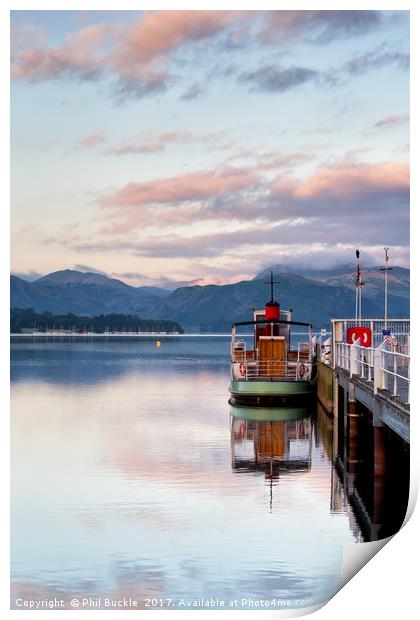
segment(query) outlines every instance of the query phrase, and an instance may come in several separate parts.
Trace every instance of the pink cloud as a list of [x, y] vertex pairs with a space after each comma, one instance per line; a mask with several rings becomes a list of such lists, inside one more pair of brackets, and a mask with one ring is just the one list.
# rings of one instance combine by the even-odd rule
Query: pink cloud
[[185, 204], [172, 207], [167, 206], [159, 207], [148, 205], [142, 205], [141, 210], [137, 206], [121, 207], [109, 213], [108, 223], [103, 226], [100, 231], [101, 234], [122, 234], [129, 233], [137, 229], [144, 229], [152, 226], [157, 226], [160, 230], [169, 229], [175, 225], [184, 224], [193, 221], [202, 221], [207, 218], [211, 218], [213, 214], [205, 212], [201, 205], [189, 204]]
[[298, 165], [312, 160], [314, 156], [306, 153], [299, 152], [279, 153], [274, 152], [264, 154], [259, 160], [256, 165], [256, 168], [260, 170], [265, 170], [285, 168]]
[[241, 160], [255, 160], [253, 167], [255, 170], [266, 171], [294, 167], [312, 160], [316, 157], [312, 154], [304, 152], [286, 152], [284, 153], [276, 151], [259, 153], [254, 149], [241, 149], [226, 159], [227, 162], [231, 162]]
[[155, 142], [127, 142], [122, 144], [110, 146], [105, 149], [101, 152], [106, 155], [115, 155], [138, 154], [151, 154], [163, 151], [165, 146], [162, 142], [157, 141]]
[[11, 22], [10, 42], [13, 55], [22, 51], [22, 50], [37, 46], [41, 46], [45, 44], [45, 32], [41, 27], [30, 24], [27, 24], [18, 26]]
[[68, 37], [67, 41], [69, 45], [90, 49], [99, 46], [104, 40], [107, 30], [106, 26], [103, 24], [94, 24], [83, 28]]
[[183, 130], [170, 131], [155, 135], [149, 135], [140, 139], [134, 139], [125, 143], [117, 144], [108, 147], [102, 151], [103, 154], [108, 155], [143, 154], [151, 154], [163, 151], [167, 145], [175, 143], [201, 143], [199, 144], [214, 143], [219, 141], [226, 136], [225, 132], [213, 132], [205, 134], [193, 134], [192, 132]]
[[381, 119], [375, 123], [375, 127], [380, 128], [385, 127], [393, 127], [407, 123], [408, 123], [409, 119], [409, 115], [392, 115]]
[[326, 208], [331, 208], [332, 204], [338, 205], [359, 199], [367, 200], [370, 196], [379, 198], [384, 196], [390, 198], [405, 195], [409, 189], [409, 167], [406, 163], [391, 162], [379, 164], [366, 164], [346, 163], [337, 166], [321, 168], [312, 176], [306, 180], [300, 181], [290, 178], [280, 178], [274, 185], [271, 193], [274, 198], [283, 198], [290, 201], [320, 201], [325, 203]]
[[[302, 11], [178, 10], [144, 11], [140, 17], [128, 24], [115, 21], [113, 25], [93, 24], [69, 34], [61, 45], [48, 46], [43, 33], [39, 33], [31, 26], [24, 26], [33, 41], [25, 42], [25, 33], [14, 30], [13, 37], [15, 43], [12, 56], [12, 77], [31, 83], [68, 77], [84, 80], [91, 80], [110, 76], [116, 79], [114, 94], [122, 99], [130, 95], [141, 96], [166, 90], [177, 78], [171, 74], [170, 67], [176, 52], [186, 44], [199, 43], [223, 34], [224, 42], [234, 46], [246, 46], [257, 40], [263, 45], [281, 45], [293, 39], [326, 44], [336, 37], [343, 38], [364, 34], [382, 23], [381, 13], [376, 11]], [[254, 84], [257, 89], [262, 87], [271, 92], [280, 92], [316, 78], [318, 72], [305, 67], [290, 67], [281, 71], [269, 66], [243, 75], [243, 80]], [[407, 62], [406, 55], [383, 54], [373, 65], [395, 63], [404, 67]], [[180, 98], [187, 100], [195, 98], [203, 88], [197, 83]], [[357, 61], [357, 72], [367, 64], [372, 65], [372, 59]], [[354, 60], [349, 71], [355, 73]]]
[[[184, 174], [174, 178], [129, 184], [102, 200], [102, 206], [114, 207], [106, 210], [107, 224], [93, 236], [87, 239], [66, 236], [63, 242], [66, 246], [81, 252], [106, 252], [119, 251], [141, 256], [165, 258], [190, 258], [219, 256], [234, 249], [263, 246], [300, 246], [321, 240], [325, 244], [348, 243], [351, 238], [368, 245], [383, 244], [388, 237], [403, 247], [407, 242], [409, 207], [409, 166], [400, 162], [388, 162], [372, 164], [343, 160], [340, 164], [323, 166], [305, 180], [283, 174], [272, 181], [257, 177], [254, 167], [228, 168]], [[223, 222], [223, 226], [211, 229], [201, 228], [201, 234], [192, 234], [187, 225], [191, 222], [202, 224], [211, 220]]]
[[227, 27], [235, 18], [235, 11], [158, 11], [147, 13], [132, 24], [128, 29], [118, 40], [116, 47], [108, 57], [109, 65], [122, 77], [130, 80], [138, 78], [142, 79], [150, 68], [152, 64], [166, 56], [172, 51], [188, 41], [196, 41], [203, 40], [215, 35]]
[[64, 75], [73, 75], [83, 79], [90, 79], [102, 71], [99, 59], [95, 54], [95, 50], [105, 37], [106, 30], [104, 25], [92, 25], [66, 37], [62, 46], [54, 47], [34, 47], [13, 55], [11, 72], [12, 78], [32, 82], [36, 82], [51, 79], [55, 79]]
[[273, 156], [259, 167], [227, 168], [183, 174], [177, 177], [140, 183], [130, 183], [98, 201], [105, 207], [114, 207], [108, 212], [106, 225], [101, 229], [101, 234], [119, 234], [155, 226], [168, 231], [175, 225], [184, 225], [191, 221], [204, 223], [210, 221], [248, 222], [258, 219], [272, 222], [287, 218], [304, 217], [316, 218], [330, 216], [333, 212], [338, 218], [366, 217], [381, 208], [384, 213], [399, 207], [404, 208], [408, 204], [409, 178], [408, 165], [399, 163], [359, 164], [346, 159], [339, 165], [320, 168], [316, 173], [302, 180], [285, 173], [271, 181], [258, 176], [258, 170], [272, 169], [293, 164], [294, 159], [301, 161], [300, 153], [290, 153], [286, 156], [279, 156], [280, 162]]
[[189, 131], [172, 131], [160, 134], [157, 136], [148, 140], [143, 140], [128, 142], [122, 144], [110, 146], [103, 151], [104, 154], [118, 155], [131, 154], [152, 153], [161, 152], [167, 144], [179, 142], [188, 142], [192, 140], [193, 136]]
[[99, 200], [103, 206], [135, 206], [157, 204], [174, 204], [174, 203], [204, 200], [232, 192], [249, 188], [257, 182], [258, 178], [253, 172], [246, 168], [237, 169], [233, 168], [224, 168], [211, 171], [204, 171], [188, 173], [171, 178], [154, 180], [149, 182], [129, 183], [114, 193]]
[[49, 47], [40, 43], [35, 47], [15, 52], [12, 57], [12, 78], [32, 82], [53, 79], [69, 75], [83, 79], [90, 79], [104, 72], [111, 72], [123, 82], [133, 82], [140, 80], [146, 90], [157, 90], [164, 87], [169, 79], [166, 69], [161, 66], [162, 61], [167, 61], [170, 53], [185, 43], [203, 40], [216, 35], [227, 27], [242, 12], [228, 11], [149, 11], [126, 27], [116, 25], [113, 29], [102, 24], [88, 26], [67, 36], [61, 46]]
[[90, 133], [85, 136], [79, 141], [79, 145], [84, 148], [90, 148], [96, 146], [100, 143], [101, 143], [105, 140], [105, 136], [103, 133], [99, 132], [92, 132], [94, 133]]

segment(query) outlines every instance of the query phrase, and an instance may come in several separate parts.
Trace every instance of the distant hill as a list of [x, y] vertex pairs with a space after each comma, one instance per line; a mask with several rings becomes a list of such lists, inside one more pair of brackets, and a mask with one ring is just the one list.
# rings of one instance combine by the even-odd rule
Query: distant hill
[[[255, 279], [227, 285], [188, 286], [179, 288], [171, 292], [153, 287], [133, 287], [104, 275], [67, 270], [55, 272], [30, 283], [15, 276], [11, 276], [11, 308], [32, 308], [37, 312], [49, 311], [54, 314], [64, 314], [71, 313], [90, 316], [111, 313], [132, 314], [145, 319], [162, 319], [176, 321], [186, 330], [217, 331], [227, 331], [233, 321], [251, 320], [253, 307], [263, 308], [269, 296], [269, 290], [263, 279], [269, 269], [257, 275]], [[293, 273], [279, 273], [280, 265], [271, 267], [277, 276], [276, 295], [283, 308], [293, 308], [295, 321], [312, 322], [315, 327], [329, 326], [331, 317], [353, 316], [355, 303], [354, 288], [354, 275], [348, 266], [340, 266], [341, 274], [334, 270], [311, 270], [311, 278]], [[409, 316], [409, 270], [397, 267], [390, 272], [388, 306], [390, 316]], [[367, 283], [363, 290], [363, 312], [364, 316], [383, 316], [383, 274], [375, 268], [362, 272]]]
[[342, 275], [341, 274], [354, 272], [354, 266], [347, 264], [338, 265], [334, 267], [325, 269], [321, 269], [313, 267], [300, 267], [292, 265], [288, 265], [283, 263], [279, 263], [266, 268], [257, 274], [254, 279], [263, 279], [269, 275], [272, 270], [276, 274], [292, 274], [301, 275], [301, 276], [322, 281], [329, 277]]
[[[207, 328], [211, 331], [227, 330], [234, 321], [252, 320], [252, 308], [263, 308], [269, 297], [268, 288], [263, 280], [257, 279], [224, 286], [209, 285], [180, 288], [161, 300], [153, 309], [154, 317], [159, 318], [170, 318], [179, 322], [185, 327]], [[328, 326], [332, 317], [354, 316], [355, 292], [346, 287], [327, 284], [292, 274], [279, 274], [277, 278], [276, 295], [282, 307], [287, 309], [293, 308], [293, 320], [312, 323], [316, 327]], [[388, 303], [390, 315], [407, 316], [409, 311], [409, 301], [389, 294]], [[363, 301], [363, 311], [366, 316], [383, 316], [383, 297], [377, 296], [371, 299], [367, 298]]]
[[169, 292], [153, 287], [132, 287], [118, 280], [96, 273], [87, 273], [71, 270], [64, 270], [49, 274], [32, 282], [28, 282], [16, 276], [11, 276], [11, 307], [20, 308], [32, 308], [38, 312], [47, 311], [57, 314], [70, 313], [91, 315], [103, 313], [114, 313], [135, 314], [141, 316], [163, 296]]
[[[304, 268], [298, 271], [296, 267], [293, 267], [282, 264], [276, 264], [266, 269], [255, 276], [255, 279], [263, 279], [267, 277], [272, 270], [274, 274], [297, 273], [303, 276], [329, 285], [349, 288], [355, 291], [355, 267], [351, 265], [341, 265], [328, 269]], [[362, 268], [362, 278], [365, 283], [362, 298], [367, 298], [379, 301], [379, 297], [384, 295], [384, 276], [380, 266]], [[395, 266], [388, 273], [388, 291], [391, 296], [400, 297], [408, 301], [410, 294], [410, 270], [406, 268]], [[402, 308], [406, 307], [403, 302]]]
[[147, 294], [162, 297], [169, 293], [168, 291], [157, 287], [146, 286], [140, 287], [132, 287], [119, 280], [111, 278], [107, 276], [93, 272], [83, 272], [68, 269], [51, 273], [34, 281], [43, 284], [60, 286], [68, 289], [74, 287], [79, 287], [83, 286], [87, 291], [96, 289], [94, 287], [102, 288], [103, 292], [113, 290], [119, 293], [123, 292], [126, 293], [133, 289], [141, 292], [141, 294]]
[[[392, 295], [408, 299], [410, 294], [410, 270], [399, 267], [394, 267], [388, 274], [388, 290]], [[362, 278], [365, 283], [363, 290], [363, 296], [373, 298], [379, 295], [384, 295], [384, 275], [378, 266], [374, 268], [364, 269], [362, 273]], [[355, 283], [355, 276], [354, 272], [343, 273], [339, 275], [332, 275], [326, 278], [324, 282], [331, 285], [339, 285], [354, 289]]]

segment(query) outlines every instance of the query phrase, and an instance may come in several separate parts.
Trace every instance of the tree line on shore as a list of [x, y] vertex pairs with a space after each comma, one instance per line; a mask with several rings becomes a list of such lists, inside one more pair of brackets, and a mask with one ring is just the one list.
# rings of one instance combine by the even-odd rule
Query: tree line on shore
[[11, 308], [10, 325], [11, 333], [20, 333], [32, 330], [38, 332], [61, 330], [76, 333], [92, 332], [96, 333], [115, 332], [152, 332], [183, 333], [183, 329], [177, 321], [158, 319], [142, 319], [135, 315], [127, 314], [102, 314], [95, 316], [79, 316], [71, 313], [56, 315], [46, 311], [41, 313], [35, 312], [33, 308]]

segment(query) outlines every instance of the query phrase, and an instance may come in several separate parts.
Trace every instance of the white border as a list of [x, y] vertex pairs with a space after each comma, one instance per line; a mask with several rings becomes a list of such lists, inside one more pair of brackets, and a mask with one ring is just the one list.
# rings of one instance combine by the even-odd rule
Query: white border
[[[2, 422], [1, 445], [3, 492], [7, 497], [9, 493], [9, 446], [8, 397], [9, 339], [8, 335], [9, 315], [7, 304], [10, 267], [9, 216], [8, 207], [10, 203], [9, 188], [9, 96], [9, 10], [65, 10], [88, 9], [92, 10], [203, 9], [329, 9], [337, 9], [337, 2], [329, 1], [311, 2], [307, 1], [285, 2], [232, 2], [232, 0], [205, 2], [198, 0], [182, 1], [138, 2], [125, 0], [118, 3], [112, 1], [64, 2], [60, 0], [28, 2], [6, 0], [1, 7], [0, 37], [2, 68], [2, 151], [1, 161], [3, 201], [0, 251], [3, 289], [6, 293], [2, 300], [1, 309], [2, 324], [1, 373]], [[419, 545], [420, 518], [418, 508], [403, 529], [325, 606], [315, 613], [314, 617], [322, 619], [354, 619], [356, 614], [361, 614], [363, 618], [376, 617], [412, 617], [417, 605], [417, 549]], [[414, 2], [391, 2], [385, 0], [365, 2], [340, 2], [339, 9], [411, 10], [411, 71], [412, 79], [411, 102], [411, 129], [412, 137], [420, 135], [416, 111], [419, 106], [417, 94], [418, 80], [413, 81], [419, 73], [418, 53], [419, 17]], [[413, 351], [417, 351], [418, 335], [416, 325], [418, 295], [416, 266], [419, 260], [418, 241], [413, 231], [418, 229], [418, 184], [417, 145], [413, 139], [412, 144], [412, 203], [411, 218], [412, 242], [412, 276], [416, 281], [412, 287]], [[5, 615], [26, 613], [9, 610], [9, 547], [7, 532], [9, 528], [8, 511], [3, 507], [1, 534], [2, 542], [0, 605]], [[417, 397], [413, 393], [412, 440], [412, 463], [411, 468], [412, 488], [411, 505], [415, 502], [418, 484], [419, 459], [417, 455], [418, 437]], [[280, 612], [196, 612], [193, 616], [240, 618], [264, 618], [285, 616]], [[185, 613], [176, 611], [166, 612], [155, 611], [153, 617], [175, 618], [185, 617]], [[46, 616], [52, 619], [66, 614], [85, 613], [69, 611], [56, 612], [50, 611]], [[103, 611], [89, 611], [89, 619], [103, 618]], [[110, 611], [105, 617], [120, 617], [121, 613]], [[412, 377], [416, 377], [417, 362], [414, 358]]]

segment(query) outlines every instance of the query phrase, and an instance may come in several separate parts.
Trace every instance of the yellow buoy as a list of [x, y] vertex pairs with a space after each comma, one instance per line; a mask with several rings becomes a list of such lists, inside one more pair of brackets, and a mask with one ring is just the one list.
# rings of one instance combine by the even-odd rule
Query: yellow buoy
[[159, 347], [161, 346], [161, 342], [160, 341], [156, 341], [156, 346]]

